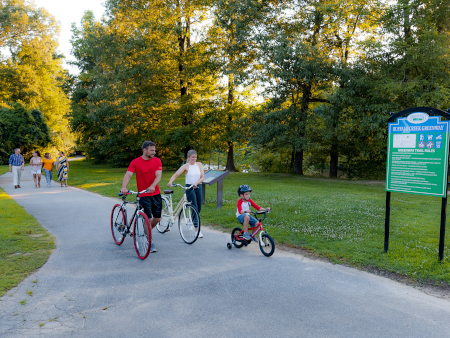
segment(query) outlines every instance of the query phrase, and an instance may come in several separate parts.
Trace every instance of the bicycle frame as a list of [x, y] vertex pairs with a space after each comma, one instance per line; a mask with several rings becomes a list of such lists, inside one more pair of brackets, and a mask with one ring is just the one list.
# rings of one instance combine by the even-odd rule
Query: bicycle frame
[[[256, 229], [258, 230], [250, 235], [252, 239], [258, 235], [259, 233], [259, 241], [261, 244], [262, 240], [262, 236], [265, 232], [263, 228], [262, 221], [266, 218], [266, 214], [269, 212], [270, 214], [270, 211], [266, 211], [262, 212], [252, 212], [253, 216], [254, 215], [258, 222], [254, 227], [249, 227], [248, 230], [250, 232], [254, 232], [252, 231]], [[262, 214], [265, 216], [262, 218], [258, 218], [257, 214]], [[244, 230], [243, 230], [236, 236], [242, 235], [244, 232]]]
[[[137, 213], [144, 209], [140, 206], [139, 202], [140, 198], [138, 195], [136, 198], [136, 202], [126, 201], [126, 196], [128, 195], [123, 195], [122, 198], [123, 202], [121, 206], [122, 210], [123, 210], [125, 215], [125, 219], [127, 223], [125, 225], [127, 229], [126, 231], [129, 232], [134, 220], [136, 217]], [[127, 207], [126, 205], [128, 204], [136, 204], [136, 208], [130, 221], [129, 223], [128, 221]]]
[[252, 239], [258, 235], [259, 233], [259, 241], [263, 240], [262, 239], [262, 236], [265, 232], [263, 228], [262, 223], [260, 220], [259, 223], [257, 226], [253, 227], [249, 227], [248, 230], [253, 232], [253, 230], [258, 229], [257, 231], [250, 235]]
[[177, 217], [181, 212], [184, 206], [190, 204], [192, 204], [191, 203], [187, 201], [186, 192], [184, 192], [182, 197], [175, 208], [175, 211], [173, 208], [173, 203], [172, 194], [168, 195], [163, 195], [161, 196], [167, 203], [169, 211], [169, 220], [171, 224], [175, 224], [175, 221]]

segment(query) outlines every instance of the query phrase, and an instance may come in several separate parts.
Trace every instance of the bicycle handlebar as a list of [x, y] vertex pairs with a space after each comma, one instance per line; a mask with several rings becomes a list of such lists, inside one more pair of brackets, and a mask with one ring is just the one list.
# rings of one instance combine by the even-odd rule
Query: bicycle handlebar
[[134, 194], [138, 195], [143, 193], [147, 193], [148, 191], [146, 188], [145, 190], [138, 192], [133, 191], [131, 190], [127, 190], [129, 191], [125, 194], [124, 194], [120, 192], [119, 192], [118, 196], [120, 197], [122, 196], [126, 196], [130, 194]]
[[270, 213], [271, 212], [271, 208], [270, 210], [261, 211], [253, 212], [251, 213], [257, 214], [261, 214]]
[[192, 184], [191, 186], [187, 187], [185, 187], [179, 184], [172, 184], [172, 187], [179, 187], [185, 190], [188, 190], [194, 187], [196, 185]]

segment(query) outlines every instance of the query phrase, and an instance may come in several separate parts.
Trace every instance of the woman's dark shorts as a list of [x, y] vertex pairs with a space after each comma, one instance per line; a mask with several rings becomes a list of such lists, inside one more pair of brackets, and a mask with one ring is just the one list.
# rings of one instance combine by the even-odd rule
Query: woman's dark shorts
[[145, 214], [148, 216], [149, 220], [152, 218], [161, 218], [162, 206], [162, 199], [160, 194], [152, 196], [150, 196], [140, 197], [140, 204], [144, 209]]

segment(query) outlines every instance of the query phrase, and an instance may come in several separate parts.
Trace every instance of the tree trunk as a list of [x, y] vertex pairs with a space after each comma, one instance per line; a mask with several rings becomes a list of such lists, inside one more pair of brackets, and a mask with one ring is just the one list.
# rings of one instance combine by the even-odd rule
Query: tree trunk
[[298, 174], [303, 175], [302, 164], [303, 166], [303, 149], [299, 151], [296, 150], [295, 152], [294, 159], [294, 165], [293, 170], [295, 174]]
[[337, 178], [338, 168], [338, 153], [337, 146], [335, 142], [332, 143], [332, 144], [330, 156], [330, 170], [329, 177], [332, 178]]
[[235, 164], [234, 161], [234, 152], [233, 143], [230, 141], [228, 141], [228, 147], [227, 160], [226, 167], [225, 169], [231, 172], [235, 172], [236, 170]]
[[[338, 164], [339, 150], [338, 141], [336, 137], [333, 137], [331, 146], [330, 157], [330, 170], [329, 177], [332, 178], [337, 178], [338, 168]], [[333, 122], [333, 131], [335, 134], [337, 125]]]
[[[227, 152], [227, 157], [226, 170], [230, 171], [235, 173], [236, 169], [234, 161], [234, 152], [233, 143], [230, 139], [227, 142], [228, 147]], [[231, 107], [234, 103], [234, 96], [233, 79], [233, 75], [229, 73], [228, 80], [228, 103]], [[232, 115], [228, 115], [228, 120], [231, 126], [232, 120]]]

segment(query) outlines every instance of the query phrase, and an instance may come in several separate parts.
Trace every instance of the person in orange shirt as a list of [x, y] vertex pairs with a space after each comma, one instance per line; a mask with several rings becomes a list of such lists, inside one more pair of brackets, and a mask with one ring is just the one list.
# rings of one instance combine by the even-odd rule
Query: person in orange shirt
[[52, 174], [53, 164], [55, 162], [51, 157], [50, 153], [45, 153], [44, 157], [42, 160], [42, 166], [44, 170], [45, 176], [47, 182], [47, 186], [50, 187], [51, 187]]

